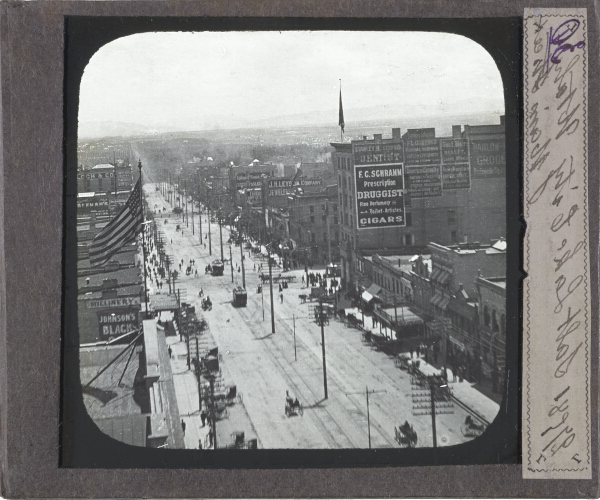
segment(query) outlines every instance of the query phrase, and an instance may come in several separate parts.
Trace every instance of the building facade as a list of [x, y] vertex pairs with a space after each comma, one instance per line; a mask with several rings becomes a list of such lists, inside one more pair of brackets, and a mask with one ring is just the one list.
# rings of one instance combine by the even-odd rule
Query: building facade
[[[461, 243], [488, 243], [506, 235], [506, 173], [504, 124], [502, 119], [500, 125], [474, 126], [453, 126], [451, 137], [436, 137], [434, 128], [409, 129], [402, 136], [399, 128], [392, 129], [392, 138], [383, 138], [382, 134], [349, 143], [331, 143], [335, 150], [331, 158], [337, 174], [341, 232], [342, 277], [355, 287], [355, 268], [359, 255], [385, 254], [390, 253], [415, 254], [423, 252], [431, 241], [445, 245]], [[365, 227], [358, 215], [356, 167], [360, 165], [383, 165], [388, 164], [403, 169], [403, 223], [389, 227]]]

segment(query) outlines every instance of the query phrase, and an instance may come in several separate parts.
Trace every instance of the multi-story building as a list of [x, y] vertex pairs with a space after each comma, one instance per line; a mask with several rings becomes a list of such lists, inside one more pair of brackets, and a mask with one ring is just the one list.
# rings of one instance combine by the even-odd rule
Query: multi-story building
[[303, 259], [299, 256], [310, 259], [305, 263], [322, 264], [339, 261], [339, 241], [340, 237], [338, 211], [337, 184], [325, 187], [318, 192], [298, 192], [288, 197], [289, 229], [289, 236], [295, 243], [295, 255], [292, 251], [292, 258], [298, 266]]
[[498, 388], [502, 387], [504, 379], [506, 339], [506, 277], [488, 277], [478, 276], [476, 282], [479, 298], [479, 337], [478, 341], [484, 374], [492, 379], [493, 384]]
[[[477, 378], [483, 375], [481, 363], [482, 343], [480, 336], [480, 317], [481, 313], [480, 302], [481, 288], [477, 282], [478, 276], [504, 276], [506, 272], [506, 241], [501, 239], [491, 245], [465, 244], [446, 246], [432, 243], [428, 246], [431, 256], [432, 269], [428, 278], [414, 280], [415, 296], [424, 297], [427, 293], [432, 297], [428, 300], [432, 306], [433, 320], [427, 323], [428, 336], [439, 341], [444, 355], [455, 368], [464, 366], [468, 371], [466, 375]], [[496, 311], [505, 311], [505, 300], [499, 299], [495, 301]]]
[[[451, 137], [436, 137], [434, 128], [408, 130], [403, 136], [399, 128], [392, 129], [392, 138], [383, 138], [382, 134], [375, 134], [373, 139], [364, 138], [350, 143], [331, 143], [335, 150], [332, 159], [337, 175], [340, 212], [342, 276], [351, 288], [356, 286], [355, 273], [359, 255], [414, 254], [423, 252], [431, 241], [445, 245], [469, 242], [485, 242], [505, 236], [506, 228], [505, 216], [506, 210], [505, 141], [504, 120], [498, 125], [476, 126], [453, 126]], [[375, 195], [382, 196], [392, 192], [385, 186], [393, 186], [393, 194], [400, 193], [394, 202], [397, 206], [393, 223], [388, 223], [391, 217], [365, 216], [366, 211], [372, 214], [385, 213], [386, 208], [371, 208], [385, 204], [376, 199], [358, 201]], [[367, 183], [362, 180], [357, 188], [357, 178], [360, 168], [379, 167], [379, 174], [389, 175], [389, 179], [381, 178]], [[365, 184], [382, 186], [379, 192], [365, 193]]]
[[77, 179], [77, 189], [78, 193], [113, 193], [116, 191], [130, 191], [134, 185], [132, 168], [130, 164], [123, 160], [118, 160], [115, 165], [111, 164], [100, 164], [88, 169], [82, 167], [78, 168]]

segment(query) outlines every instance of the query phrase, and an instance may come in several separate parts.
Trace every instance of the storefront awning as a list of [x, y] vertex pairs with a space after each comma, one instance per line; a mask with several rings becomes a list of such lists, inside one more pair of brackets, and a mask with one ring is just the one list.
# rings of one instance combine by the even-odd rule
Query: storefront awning
[[373, 284], [365, 290], [374, 296], [378, 295], [381, 291], [381, 287], [375, 284]]
[[441, 294], [438, 290], [430, 300], [430, 304], [431, 302], [434, 306], [438, 306], [441, 301], [443, 298]]
[[369, 302], [372, 300], [373, 300], [374, 296], [367, 291], [364, 291], [361, 296], [361, 297], [364, 301], [368, 303]]
[[442, 271], [438, 279], [438, 280], [442, 285], [446, 285], [450, 279], [450, 274], [447, 272], [446, 271]]
[[447, 308], [449, 303], [449, 299], [444, 297], [440, 303], [438, 307], [440, 307], [444, 312]]

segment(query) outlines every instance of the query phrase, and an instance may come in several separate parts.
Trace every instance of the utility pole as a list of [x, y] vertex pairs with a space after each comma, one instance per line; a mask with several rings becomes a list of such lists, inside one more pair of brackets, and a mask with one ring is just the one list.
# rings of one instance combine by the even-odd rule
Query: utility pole
[[322, 298], [320, 296], [319, 301], [319, 310], [318, 314], [319, 322], [321, 328], [322, 346], [323, 370], [324, 394], [324, 399], [328, 399], [327, 383], [326, 364], [326, 353], [325, 344], [324, 327], [325, 319], [324, 315]]
[[185, 213], [186, 227], [189, 227], [188, 205], [188, 203], [187, 182], [188, 181], [184, 180], [184, 193], [185, 209]]
[[294, 349], [295, 361], [297, 361], [297, 353], [296, 342], [296, 338], [295, 319], [295, 315], [293, 315], [293, 331], [294, 345]]
[[198, 368], [197, 377], [198, 384], [199, 406], [199, 412], [203, 411], [202, 410], [202, 402], [201, 379], [200, 367], [199, 348], [199, 340], [197, 334], [195, 337], [196, 350], [197, 370]]
[[192, 207], [191, 212], [192, 218], [191, 222], [192, 230], [192, 234], [195, 235], [194, 216], [194, 198], [192, 194]]
[[140, 209], [142, 213], [141, 221], [142, 229], [143, 266], [144, 280], [144, 319], [148, 319], [148, 296], [147, 287], [146, 254], [146, 236], [144, 212], [143, 197], [142, 193], [143, 189], [142, 182], [142, 164], [140, 159], [138, 165], [139, 172], [140, 194], [139, 202], [140, 204]]
[[240, 242], [241, 260], [242, 280], [243, 288], [245, 289], [246, 288], [245, 275], [244, 258], [243, 247], [243, 240], [240, 232]]
[[273, 286], [272, 271], [271, 254], [269, 249], [268, 254], [269, 276], [270, 288], [271, 308], [271, 312], [272, 334], [276, 333], [275, 332], [275, 326], [274, 307]]
[[230, 252], [230, 262], [231, 274], [231, 278], [232, 284], [234, 281], [234, 273], [232, 255], [232, 248], [230, 244], [229, 248]]
[[327, 263], [331, 264], [332, 263], [331, 242], [330, 230], [329, 219], [329, 203], [327, 199], [326, 201], [326, 228], [327, 232], [328, 254], [328, 258], [329, 262]]
[[213, 449], [216, 450], [217, 448], [217, 438], [216, 425], [215, 410], [214, 387], [215, 377], [211, 374], [209, 378], [210, 383], [211, 399], [210, 411], [213, 437]]
[[218, 217], [219, 227], [220, 241], [221, 261], [224, 262], [223, 245], [222, 227], [222, 223], [221, 212], [219, 208]]
[[200, 241], [201, 245], [203, 243], [202, 236], [202, 216], [203, 210], [201, 198], [200, 193], [201, 191], [200, 186], [201, 182], [200, 181], [200, 171], [198, 171], [198, 185], [197, 183], [198, 188], [197, 191], [199, 207], [199, 231]]
[[370, 424], [370, 420], [369, 399], [369, 393], [368, 386], [366, 386], [366, 402], [367, 410], [368, 430], [368, 446], [370, 450], [371, 448], [371, 439]]
[[210, 201], [208, 207], [207, 205], [208, 223], [208, 228], [209, 248], [209, 255], [213, 256], [212, 255], [211, 235], [211, 224], [210, 205]]
[[262, 314], [262, 321], [264, 322], [265, 315], [264, 310], [264, 291], [263, 287], [262, 278], [261, 279], [261, 285], [260, 283], [261, 291], [261, 296]]
[[430, 389], [431, 397], [431, 404], [432, 424], [433, 446], [435, 448], [437, 448], [436, 422], [435, 409], [435, 381], [434, 377], [430, 377], [429, 380]]

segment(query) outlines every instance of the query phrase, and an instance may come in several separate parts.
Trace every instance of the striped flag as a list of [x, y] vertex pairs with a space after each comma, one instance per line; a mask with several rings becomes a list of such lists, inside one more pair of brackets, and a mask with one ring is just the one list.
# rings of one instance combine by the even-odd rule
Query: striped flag
[[94, 238], [91, 243], [89, 248], [90, 264], [93, 267], [104, 265], [126, 244], [133, 242], [141, 226], [143, 216], [141, 198], [141, 191], [140, 180], [138, 180], [127, 201], [123, 208], [116, 217], [109, 222]]

